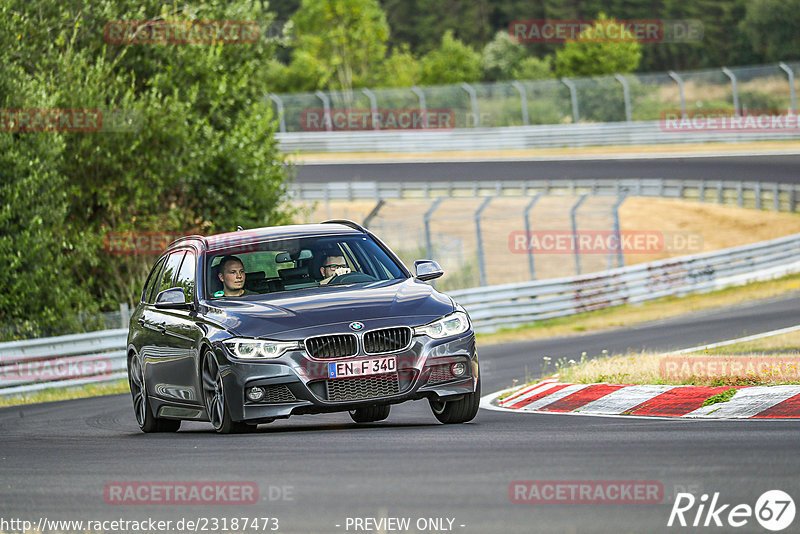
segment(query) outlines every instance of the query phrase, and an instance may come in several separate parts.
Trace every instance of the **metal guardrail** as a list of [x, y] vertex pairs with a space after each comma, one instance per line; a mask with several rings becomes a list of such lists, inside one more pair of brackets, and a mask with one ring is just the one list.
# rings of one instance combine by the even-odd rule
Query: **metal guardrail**
[[[545, 319], [565, 316], [626, 303], [641, 302], [666, 296], [708, 291], [775, 278], [800, 271], [800, 233], [768, 241], [675, 259], [663, 260], [574, 277], [460, 290], [449, 292], [470, 314], [478, 332], [488, 332]], [[59, 388], [111, 381], [125, 377], [127, 329], [117, 329], [98, 332], [12, 342], [0, 343], [0, 396], [17, 395], [49, 388]]]
[[126, 376], [126, 355], [127, 329], [115, 329], [96, 332], [0, 343], [0, 397], [34, 392], [52, 388], [62, 388], [115, 381]]
[[641, 196], [675, 198], [780, 211], [795, 212], [800, 194], [800, 184], [716, 180], [622, 178], [618, 179], [589, 179], [462, 181], [381, 182], [373, 181], [318, 183], [293, 183], [290, 190], [293, 199], [312, 201], [349, 200], [432, 199], [446, 197], [532, 196], [539, 193], [553, 195], [568, 195]]
[[668, 132], [663, 130], [660, 121], [638, 121], [634, 122], [619, 122], [502, 127], [490, 128], [458, 129], [446, 131], [373, 131], [289, 132], [276, 134], [280, 150], [285, 153], [304, 152], [320, 153], [333, 152], [415, 152], [516, 150], [538, 148], [655, 144], [722, 142], [726, 143], [777, 140], [791, 140], [800, 138], [800, 131], [724, 131], [720, 130]]
[[627, 303], [635, 303], [658, 298], [695, 292], [706, 292], [736, 285], [775, 278], [800, 271], [800, 233], [790, 236], [759, 243], [673, 259], [661, 260], [582, 276], [451, 291], [450, 295], [466, 308], [478, 332], [492, 332], [504, 327], [512, 327], [541, 320], [565, 316]]

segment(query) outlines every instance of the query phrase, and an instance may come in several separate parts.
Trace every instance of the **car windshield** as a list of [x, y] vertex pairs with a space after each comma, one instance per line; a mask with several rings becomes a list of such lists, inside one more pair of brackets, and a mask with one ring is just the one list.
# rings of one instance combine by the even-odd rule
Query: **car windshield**
[[371, 283], [406, 278], [404, 271], [389, 255], [368, 236], [359, 235], [284, 239], [250, 244], [212, 252], [206, 258], [207, 283], [206, 294], [211, 298], [220, 298], [275, 293], [315, 287]]

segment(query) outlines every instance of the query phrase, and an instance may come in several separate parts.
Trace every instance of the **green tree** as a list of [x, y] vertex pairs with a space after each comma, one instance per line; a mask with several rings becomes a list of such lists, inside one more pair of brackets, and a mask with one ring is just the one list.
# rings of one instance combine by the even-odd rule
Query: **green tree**
[[519, 69], [522, 62], [526, 57], [526, 51], [523, 46], [513, 40], [507, 31], [501, 29], [495, 35], [492, 41], [486, 44], [483, 50], [482, 57], [482, 67], [485, 79], [490, 81], [505, 80], [511, 79], [514, 75], [514, 72]]
[[[389, 37], [389, 27], [384, 13], [376, 0], [303, 0], [302, 5], [293, 17], [297, 39], [295, 53], [305, 55], [304, 64], [308, 65], [308, 58], [318, 59], [318, 70], [322, 77], [317, 86], [350, 91], [355, 88], [373, 85], [379, 80], [379, 68], [386, 55], [386, 42]], [[294, 61], [299, 60], [296, 54]]]
[[742, 30], [749, 40], [754, 50], [760, 54], [764, 61], [774, 62], [784, 60], [795, 60], [800, 58], [800, 0], [753, 0], [747, 4], [745, 16], [741, 23]]
[[449, 84], [463, 82], [471, 82], [479, 80], [481, 76], [481, 55], [466, 44], [455, 38], [452, 31], [448, 30], [443, 35], [440, 47], [423, 56], [420, 61], [421, 67], [421, 83], [426, 85]]
[[594, 25], [582, 32], [577, 40], [567, 42], [564, 47], [555, 53], [555, 71], [558, 76], [595, 76], [618, 73], [628, 73], [633, 71], [637, 68], [642, 54], [641, 50], [642, 45], [629, 34], [625, 37], [619, 39], [612, 37], [618, 35], [624, 35], [625, 30], [620, 24], [601, 13]]
[[537, 80], [553, 78], [554, 77], [552, 56], [549, 55], [542, 58], [530, 57], [526, 57], [516, 66], [512, 72], [512, 77], [517, 80]]

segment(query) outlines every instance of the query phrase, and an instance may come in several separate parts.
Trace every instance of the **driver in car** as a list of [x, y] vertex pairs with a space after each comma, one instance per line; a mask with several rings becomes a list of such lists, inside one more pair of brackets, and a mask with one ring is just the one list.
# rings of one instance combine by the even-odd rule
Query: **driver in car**
[[244, 289], [245, 279], [245, 270], [242, 262], [237, 256], [224, 256], [219, 264], [219, 271], [218, 276], [223, 285], [223, 290], [214, 293], [214, 297], [237, 297], [257, 294], [245, 288]]
[[320, 271], [323, 278], [320, 282], [320, 285], [327, 285], [334, 276], [347, 274], [351, 272], [351, 269], [346, 264], [344, 257], [332, 255], [325, 257], [320, 268]]

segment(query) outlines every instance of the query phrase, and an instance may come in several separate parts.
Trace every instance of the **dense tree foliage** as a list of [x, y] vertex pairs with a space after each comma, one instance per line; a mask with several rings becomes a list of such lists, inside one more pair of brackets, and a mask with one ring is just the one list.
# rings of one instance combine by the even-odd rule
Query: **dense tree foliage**
[[263, 97], [268, 63], [276, 45], [262, 36], [245, 44], [110, 44], [103, 34], [108, 21], [135, 20], [183, 21], [202, 20], [255, 21], [267, 28], [271, 17], [251, 2], [211, 2], [200, 7], [175, 9], [156, 0], [98, 1], [89, 9], [79, 0], [37, 4], [21, 0], [5, 1], [0, 10], [0, 55], [4, 73], [0, 80], [0, 109], [40, 108], [101, 110], [102, 127], [95, 131], [17, 131], [7, 126], [0, 131], [0, 247], [8, 270], [0, 283], [0, 320], [18, 326], [17, 334], [56, 333], [65, 319], [104, 309], [115, 309], [119, 302], [132, 302], [137, 296], [152, 257], [113, 255], [104, 248], [110, 232], [213, 232], [265, 225], [288, 220], [281, 206], [287, 173], [274, 139], [275, 120]]

